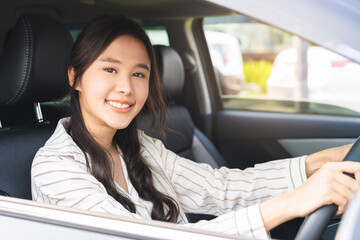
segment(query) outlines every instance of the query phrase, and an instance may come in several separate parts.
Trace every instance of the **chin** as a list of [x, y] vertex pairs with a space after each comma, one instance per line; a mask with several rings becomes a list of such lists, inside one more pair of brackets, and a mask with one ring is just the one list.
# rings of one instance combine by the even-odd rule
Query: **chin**
[[118, 123], [112, 123], [108, 124], [110, 127], [116, 130], [119, 130], [127, 128], [130, 124], [130, 122], [128, 123], [122, 123], [116, 122]]
[[116, 130], [121, 130], [126, 128], [130, 125], [129, 124], [127, 125], [121, 125], [113, 126], [112, 128]]

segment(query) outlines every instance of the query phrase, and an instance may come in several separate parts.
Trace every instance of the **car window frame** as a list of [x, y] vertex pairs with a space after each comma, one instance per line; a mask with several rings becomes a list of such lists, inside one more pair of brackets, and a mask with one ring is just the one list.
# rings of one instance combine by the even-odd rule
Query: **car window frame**
[[[197, 26], [195, 32], [199, 42], [198, 47], [203, 59], [202, 63], [205, 71], [208, 87], [211, 91], [209, 91], [209, 95], [212, 101], [212, 108], [215, 112], [224, 110], [239, 111], [266, 112], [297, 114], [307, 114], [327, 116], [356, 117], [360, 117], [360, 112], [342, 106], [334, 105], [324, 102], [317, 102], [306, 99], [267, 99], [269, 98], [263, 99], [241, 98], [243, 97], [236, 98], [232, 95], [223, 95], [220, 88], [216, 82], [215, 70], [212, 64], [208, 45], [206, 41], [204, 27], [202, 24], [200, 32], [200, 26]], [[230, 98], [234, 102], [238, 102], [238, 106], [244, 106], [242, 107], [234, 107], [234, 103], [229, 106], [228, 102]], [[267, 23], [262, 23], [265, 24], [279, 29], [277, 26]], [[204, 18], [201, 18], [201, 22], [204, 23]], [[205, 38], [205, 41], [200, 40], [200, 38]], [[209, 66], [208, 60], [210, 60], [211, 66]], [[251, 104], [244, 105], [249, 102]], [[292, 33], [285, 30], [285, 32]], [[286, 105], [286, 107], [280, 107]], [[203, 46], [206, 45], [206, 48]]]
[[[172, 239], [198, 239], [215, 240], [240, 239], [240, 237], [191, 228], [166, 222], [156, 221], [151, 221], [101, 213], [83, 210], [67, 207], [62, 207], [43, 203], [35, 202], [29, 200], [0, 196], [0, 223], [9, 218], [20, 220], [30, 221], [34, 223], [49, 225], [81, 231], [92, 232], [105, 236], [112, 236], [116, 238], [135, 239], [168, 239], [170, 235]], [[15, 230], [11, 228], [2, 229], [1, 236], [10, 236]], [[40, 237], [37, 239], [48, 239], [46, 234], [39, 234], [36, 231], [33, 236]], [[27, 237], [32, 236], [30, 232], [25, 233], [17, 233]]]

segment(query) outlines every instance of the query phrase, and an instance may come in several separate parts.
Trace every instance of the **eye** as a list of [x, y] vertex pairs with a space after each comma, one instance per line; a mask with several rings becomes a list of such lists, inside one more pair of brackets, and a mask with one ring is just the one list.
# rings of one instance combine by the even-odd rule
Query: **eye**
[[105, 68], [104, 70], [109, 73], [113, 73], [114, 74], [118, 72], [113, 68]]
[[133, 75], [134, 77], [145, 78], [145, 75], [141, 73], [134, 73]]

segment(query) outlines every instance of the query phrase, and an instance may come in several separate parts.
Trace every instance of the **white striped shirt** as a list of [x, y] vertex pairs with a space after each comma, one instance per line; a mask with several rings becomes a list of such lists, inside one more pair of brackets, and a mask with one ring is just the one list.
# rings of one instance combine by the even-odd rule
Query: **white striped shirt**
[[[165, 148], [161, 141], [150, 137], [139, 131], [139, 137], [141, 145], [141, 153], [152, 171], [154, 183], [158, 190], [171, 197], [177, 202], [180, 208], [178, 223], [191, 227], [248, 237], [268, 238], [263, 224], [258, 203], [297, 187], [306, 180], [305, 169], [305, 157], [280, 160], [259, 164], [245, 170], [222, 168], [213, 170], [209, 165], [196, 163], [178, 156]], [[129, 212], [117, 201], [107, 194], [105, 187], [87, 171], [86, 162], [84, 154], [65, 130], [70, 119], [66, 118], [59, 121], [58, 125], [53, 135], [37, 153], [34, 159], [31, 172], [32, 186], [32, 196], [35, 201], [105, 213], [147, 219], [151, 220], [152, 203], [141, 199], [129, 180], [124, 161], [122, 159], [123, 168], [128, 187], [129, 194], [116, 184], [118, 190], [125, 194], [134, 202], [137, 210], [136, 214]], [[217, 215], [215, 219], [208, 221], [203, 220], [195, 224], [188, 223], [185, 213], [199, 213]]]

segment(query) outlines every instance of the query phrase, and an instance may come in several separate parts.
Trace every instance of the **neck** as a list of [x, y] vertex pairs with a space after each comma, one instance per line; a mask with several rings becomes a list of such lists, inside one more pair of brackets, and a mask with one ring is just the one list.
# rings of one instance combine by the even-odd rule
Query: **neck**
[[98, 144], [99, 144], [106, 150], [110, 152], [114, 149], [113, 140], [113, 138], [116, 132], [116, 129], [111, 129], [103, 127], [92, 127], [85, 124], [90, 134], [95, 140]]
[[98, 143], [105, 149], [110, 152], [114, 149], [113, 138], [114, 135], [112, 135], [108, 137], [105, 138], [102, 134], [102, 136], [91, 134], [93, 133], [90, 133], [93, 137], [97, 143]]

